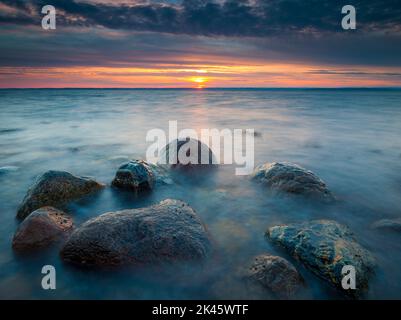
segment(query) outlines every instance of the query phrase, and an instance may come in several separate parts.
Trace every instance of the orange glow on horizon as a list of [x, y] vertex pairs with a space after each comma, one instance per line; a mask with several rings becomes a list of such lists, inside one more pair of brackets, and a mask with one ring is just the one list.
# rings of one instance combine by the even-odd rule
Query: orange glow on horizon
[[197, 83], [197, 87], [195, 88], [202, 89], [203, 89], [208, 81], [209, 81], [209, 79], [204, 77], [194, 77], [190, 78], [190, 81], [195, 83], [196, 85]]
[[252, 64], [236, 63], [218, 65], [214, 64], [205, 65], [187, 62], [183, 64], [154, 64], [150, 67], [131, 66], [101, 67], [90, 66], [86, 67], [0, 67], [0, 88], [21, 88], [25, 87], [38, 88], [61, 88], [65, 87], [78, 88], [182, 88], [193, 87], [197, 88], [214, 87], [362, 87], [385, 86], [401, 86], [401, 79], [396, 77], [386, 77], [386, 74], [401, 73], [401, 68], [369, 67], [337, 67], [316, 65], [272, 63], [268, 64]]

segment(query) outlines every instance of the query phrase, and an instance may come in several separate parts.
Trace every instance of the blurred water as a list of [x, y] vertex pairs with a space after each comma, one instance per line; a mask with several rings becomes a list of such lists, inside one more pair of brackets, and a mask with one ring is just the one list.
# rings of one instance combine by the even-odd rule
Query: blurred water
[[[370, 224], [378, 219], [401, 217], [401, 90], [0, 90], [0, 167], [10, 167], [0, 174], [0, 298], [117, 299], [272, 298], [246, 286], [239, 276], [240, 270], [254, 255], [267, 252], [287, 256], [264, 240], [264, 231], [270, 225], [319, 218], [334, 219], [349, 226], [362, 244], [371, 250], [378, 260], [377, 274], [372, 281], [368, 298], [401, 298], [401, 235], [371, 230]], [[262, 135], [255, 138], [256, 164], [273, 161], [291, 161], [310, 169], [323, 178], [340, 200], [337, 205], [328, 207], [296, 199], [270, 196], [259, 186], [252, 185], [246, 177], [235, 176], [233, 167], [221, 166], [213, 176], [197, 181], [180, 180], [177, 185], [157, 188], [153, 193], [139, 197], [109, 188], [99, 194], [71, 204], [68, 208], [77, 225], [104, 212], [150, 205], [169, 197], [186, 201], [196, 210], [214, 238], [216, 253], [204, 266], [177, 265], [151, 270], [127, 268], [115, 270], [83, 270], [63, 264], [59, 259], [57, 246], [28, 256], [14, 254], [11, 249], [11, 240], [18, 223], [15, 219], [16, 208], [36, 176], [49, 169], [64, 170], [80, 175], [89, 175], [109, 185], [119, 164], [130, 158], [143, 158], [149, 144], [145, 140], [147, 131], [154, 128], [168, 129], [168, 120], [177, 120], [179, 128], [254, 129]], [[328, 299], [338, 298], [338, 294], [292, 259], [308, 283], [298, 298]], [[41, 267], [46, 264], [55, 265], [57, 272], [57, 291], [41, 290]]]

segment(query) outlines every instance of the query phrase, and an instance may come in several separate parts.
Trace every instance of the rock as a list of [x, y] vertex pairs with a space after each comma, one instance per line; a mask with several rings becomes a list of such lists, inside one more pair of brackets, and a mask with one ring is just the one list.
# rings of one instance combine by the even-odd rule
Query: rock
[[294, 296], [303, 285], [303, 280], [296, 269], [292, 264], [282, 257], [264, 254], [255, 257], [252, 263], [247, 270], [246, 275], [247, 278], [261, 285], [267, 289], [280, 299], [289, 299]]
[[119, 188], [133, 190], [146, 190], [153, 189], [155, 182], [155, 175], [153, 171], [149, 165], [145, 161], [139, 160], [132, 160], [119, 168], [113, 181], [112, 180], [112, 185]]
[[68, 202], [102, 189], [105, 186], [87, 177], [83, 177], [75, 176], [67, 172], [59, 171], [48, 171], [40, 176], [28, 191], [19, 208], [17, 214], [18, 218], [23, 219], [36, 209], [46, 206], [50, 206], [59, 207]]
[[[207, 145], [195, 139], [187, 138], [186, 139], [180, 140], [178, 139], [169, 143], [161, 152], [158, 160], [158, 164], [163, 165], [167, 165], [171, 168], [183, 168], [187, 169], [200, 168], [210, 167], [213, 163], [215, 158], [212, 152]], [[183, 163], [179, 161], [183, 156], [189, 163]], [[170, 165], [170, 156], [173, 163]], [[192, 155], [190, 151], [194, 151]]]
[[68, 234], [72, 230], [73, 224], [72, 220], [69, 216], [58, 210], [52, 207], [43, 207], [31, 213], [19, 226], [13, 238], [12, 245], [13, 249], [18, 250], [25, 250], [39, 248], [47, 246], [56, 241], [60, 240]]
[[270, 189], [281, 192], [296, 194], [318, 198], [327, 201], [333, 201], [334, 197], [322, 180], [313, 173], [297, 165], [285, 162], [283, 163], [268, 163], [257, 167], [252, 174], [252, 179], [269, 187]]
[[399, 219], [384, 219], [377, 221], [376, 222], [372, 224], [372, 228], [377, 229], [388, 230], [390, 231], [401, 232], [401, 218], [397, 218]]
[[[368, 289], [368, 285], [370, 277], [374, 273], [375, 261], [370, 252], [365, 249], [357, 243], [353, 235], [347, 227], [341, 225], [334, 221], [322, 220], [278, 226], [269, 228], [266, 234], [267, 238], [277, 245], [282, 247], [314, 273], [335, 287], [339, 289], [346, 295], [353, 297], [357, 297]], [[347, 265], [353, 265], [356, 271], [356, 276], [357, 290], [346, 290], [342, 289], [341, 281], [343, 277], [341, 273], [342, 268]]]
[[192, 208], [182, 201], [168, 199], [150, 207], [106, 213], [88, 221], [75, 230], [61, 251], [61, 256], [63, 260], [74, 264], [94, 266], [108, 266], [128, 264], [132, 265], [155, 264], [177, 261], [200, 261], [207, 257], [211, 246], [208, 232]]
[[173, 184], [173, 182], [166, 170], [166, 169], [153, 164], [148, 163], [142, 160], [133, 160], [124, 164], [119, 168], [113, 181], [112, 180], [112, 185], [119, 188], [130, 190], [140, 191], [145, 190], [152, 190], [155, 184]]

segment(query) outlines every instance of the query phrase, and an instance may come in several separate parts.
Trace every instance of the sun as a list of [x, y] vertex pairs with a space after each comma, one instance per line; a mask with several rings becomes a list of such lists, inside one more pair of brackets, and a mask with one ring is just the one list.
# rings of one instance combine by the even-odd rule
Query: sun
[[189, 79], [191, 80], [190, 81], [195, 83], [196, 85], [197, 83], [197, 88], [200, 89], [204, 88], [207, 82], [208, 82], [208, 78], [204, 77], [193, 77]]

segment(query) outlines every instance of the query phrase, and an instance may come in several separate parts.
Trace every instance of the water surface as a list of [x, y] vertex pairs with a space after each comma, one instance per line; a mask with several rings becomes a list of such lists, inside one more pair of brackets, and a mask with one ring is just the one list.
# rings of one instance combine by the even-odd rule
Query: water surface
[[[326, 218], [348, 225], [356, 235], [360, 243], [372, 251], [378, 262], [377, 274], [372, 280], [367, 298], [401, 298], [401, 235], [373, 230], [369, 226], [378, 219], [401, 217], [401, 90], [0, 90], [0, 167], [10, 167], [0, 174], [0, 298], [101, 299], [201, 299], [254, 298], [271, 299], [270, 295], [249, 288], [239, 276], [240, 270], [255, 254], [272, 253], [289, 258], [299, 269], [307, 284], [298, 298], [331, 299], [340, 297], [336, 292], [264, 239], [265, 229], [276, 224]], [[233, 167], [221, 166], [213, 176], [194, 181], [182, 179], [175, 185], [157, 188], [153, 193], [138, 197], [109, 188], [96, 195], [71, 204], [67, 208], [77, 225], [104, 212], [150, 205], [167, 198], [176, 198], [187, 202], [195, 209], [210, 231], [215, 243], [216, 253], [204, 266], [180, 264], [156, 270], [128, 268], [97, 271], [80, 269], [63, 264], [59, 259], [57, 246], [31, 255], [17, 255], [11, 249], [11, 240], [18, 224], [15, 217], [17, 207], [37, 175], [49, 169], [70, 171], [75, 174], [95, 177], [99, 181], [109, 184], [120, 164], [131, 158], [143, 158], [149, 144], [145, 139], [147, 131], [154, 128], [168, 129], [168, 120], [177, 120], [179, 128], [254, 129], [262, 135], [255, 138], [255, 162], [291, 161], [313, 171], [326, 181], [339, 200], [335, 206], [325, 206], [297, 199], [270, 195], [245, 177], [235, 176]], [[49, 292], [41, 289], [41, 267], [46, 264], [55, 265], [57, 272], [57, 290]]]

